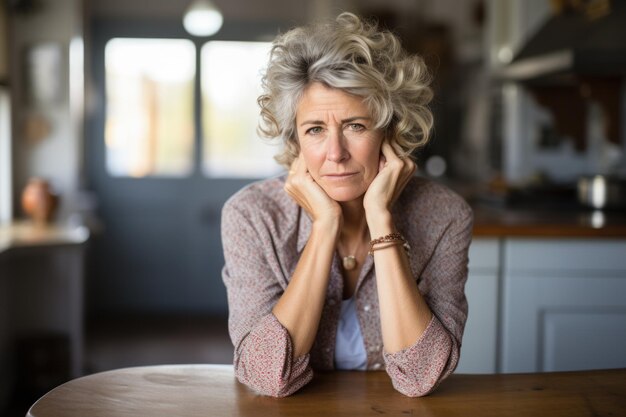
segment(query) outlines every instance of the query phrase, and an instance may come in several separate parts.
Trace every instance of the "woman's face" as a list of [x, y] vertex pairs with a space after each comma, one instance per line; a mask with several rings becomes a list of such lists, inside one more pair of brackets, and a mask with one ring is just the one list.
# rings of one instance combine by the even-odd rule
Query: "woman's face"
[[383, 138], [383, 132], [374, 128], [375, 123], [362, 99], [337, 89], [329, 88], [320, 83], [313, 83], [307, 87], [299, 103], [296, 114], [296, 125], [301, 152], [309, 172], [318, 185], [333, 199], [339, 202], [351, 201], [363, 196], [378, 172], [381, 146]]

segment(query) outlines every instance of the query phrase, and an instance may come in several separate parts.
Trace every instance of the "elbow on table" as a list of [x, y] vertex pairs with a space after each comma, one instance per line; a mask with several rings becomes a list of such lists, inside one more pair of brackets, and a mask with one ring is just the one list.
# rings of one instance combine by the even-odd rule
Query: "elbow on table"
[[272, 387], [268, 387], [269, 389], [262, 391], [258, 391], [260, 394], [276, 398], [282, 398], [287, 397], [295, 393], [298, 390], [294, 390], [289, 384], [278, 384]]
[[410, 397], [421, 397], [429, 394], [435, 390], [439, 384], [449, 376], [456, 367], [458, 360], [458, 354], [454, 354], [454, 349], [449, 354], [447, 361], [440, 357], [438, 361], [434, 358], [426, 359], [421, 362], [417, 360], [418, 365], [413, 369], [409, 366], [402, 366], [407, 364], [400, 364], [387, 362], [387, 372], [391, 378], [393, 387], [399, 392]]
[[259, 394], [279, 398], [287, 397], [295, 393], [312, 380], [313, 374], [311, 369], [307, 366], [305, 366], [294, 373], [292, 369], [287, 370], [283, 369], [268, 367], [246, 367], [244, 364], [235, 362], [235, 375], [240, 382]]
[[393, 381], [393, 385], [396, 390], [402, 394], [409, 397], [422, 397], [427, 395], [434, 391], [439, 382], [435, 381], [430, 383], [422, 383], [424, 382], [409, 384], [397, 384], [396, 381]]
[[261, 395], [279, 398], [283, 398], [293, 394], [306, 384], [306, 382], [300, 385], [295, 384], [291, 381], [282, 379], [272, 378], [254, 378], [244, 377], [241, 375], [237, 374], [237, 379], [243, 384], [247, 386], [247, 387]]
[[386, 369], [388, 374], [391, 378], [393, 387], [402, 394], [411, 397], [419, 397], [427, 395], [434, 391], [438, 385], [452, 373], [458, 364], [460, 345], [440, 326], [439, 331], [433, 326], [430, 343], [418, 343], [403, 351], [391, 354], [385, 354]]

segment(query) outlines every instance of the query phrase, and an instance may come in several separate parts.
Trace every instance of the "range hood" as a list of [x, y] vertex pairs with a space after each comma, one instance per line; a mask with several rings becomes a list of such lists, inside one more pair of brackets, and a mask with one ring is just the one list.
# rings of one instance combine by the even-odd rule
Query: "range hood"
[[[577, 8], [568, 8], [553, 16], [532, 36], [528, 40], [518, 52], [511, 63], [503, 69], [500, 75], [505, 79], [520, 81], [539, 81], [543, 79], [562, 78], [569, 75], [621, 77], [626, 75], [626, 1], [623, 0], [584, 2]], [[605, 7], [599, 10], [590, 6], [600, 3]]]

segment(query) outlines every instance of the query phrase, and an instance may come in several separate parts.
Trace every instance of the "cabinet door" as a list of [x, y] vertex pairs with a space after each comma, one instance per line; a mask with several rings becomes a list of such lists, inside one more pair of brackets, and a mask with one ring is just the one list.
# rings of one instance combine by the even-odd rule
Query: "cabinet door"
[[619, 241], [593, 242], [578, 240], [562, 241], [510, 241], [505, 244], [505, 270], [503, 284], [503, 308], [501, 366], [503, 372], [561, 371], [626, 367], [626, 269], [623, 264], [626, 252], [626, 243]]
[[463, 338], [460, 361], [456, 373], [494, 373], [496, 370], [498, 297], [499, 241], [495, 239], [475, 239], [471, 246], [469, 256], [470, 260], [468, 280], [465, 289], [466, 296], [468, 300], [468, 315]]
[[470, 273], [465, 290], [469, 307], [467, 320], [463, 338], [460, 361], [456, 370], [457, 373], [495, 373], [496, 365], [497, 339], [496, 335], [497, 325], [497, 305], [498, 289], [497, 284], [498, 278], [496, 274], [478, 274]]

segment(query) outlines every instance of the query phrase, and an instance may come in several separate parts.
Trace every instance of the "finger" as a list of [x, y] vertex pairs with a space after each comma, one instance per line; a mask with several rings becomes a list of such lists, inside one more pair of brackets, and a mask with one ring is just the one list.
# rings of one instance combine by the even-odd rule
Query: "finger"
[[394, 161], [401, 161], [401, 160], [391, 145], [387, 140], [385, 140], [382, 145], [381, 150], [387, 161], [391, 162]]
[[382, 154], [381, 153], [379, 160], [379, 167], [378, 171], [380, 172], [384, 168], [387, 161], [384, 155]]
[[302, 153], [300, 153], [297, 158], [298, 162], [298, 163], [295, 168], [297, 168], [295, 170], [296, 174], [303, 175], [307, 173], [307, 166], [304, 160]]
[[411, 158], [408, 157], [402, 161], [405, 163], [399, 180], [400, 182], [399, 186], [396, 191], [396, 195], [394, 197], [394, 201], [396, 200], [406, 187], [414, 175], [416, 171], [417, 166]]
[[306, 172], [306, 165], [304, 162], [301, 154], [299, 154], [294, 160], [290, 166], [289, 177], [292, 180], [298, 177], [303, 177]]
[[407, 183], [414, 174], [416, 171], [416, 165], [414, 161], [409, 157], [406, 157], [406, 158], [402, 160], [404, 165], [403, 165], [401, 177], [403, 182], [403, 187]]
[[389, 143], [389, 141], [385, 140], [382, 145], [381, 147], [381, 151], [386, 159], [389, 161], [394, 160], [392, 159], [397, 159], [398, 157]]
[[407, 176], [411, 176], [416, 172], [417, 166], [415, 162], [409, 157], [408, 157], [404, 159], [405, 167], [404, 166], [406, 173], [407, 171]]

